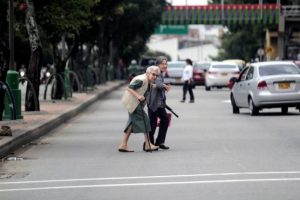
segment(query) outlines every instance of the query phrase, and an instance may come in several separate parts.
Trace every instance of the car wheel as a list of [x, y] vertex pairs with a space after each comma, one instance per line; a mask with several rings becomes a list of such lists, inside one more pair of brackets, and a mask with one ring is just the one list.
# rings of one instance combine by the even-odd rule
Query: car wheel
[[281, 110], [282, 114], [287, 114], [288, 112], [288, 107], [281, 107]]
[[205, 80], [204, 84], [205, 88], [206, 91], [210, 91], [211, 87], [208, 86]]
[[251, 97], [249, 100], [249, 105], [250, 115], [253, 116], [257, 115], [259, 112], [259, 111], [258, 107], [255, 106], [253, 101]]
[[210, 87], [205, 84], [205, 89], [206, 91], [210, 91], [211, 87]]
[[234, 99], [233, 95], [231, 93], [231, 102], [233, 114], [239, 114], [240, 113], [239, 108], [238, 106], [237, 108], [237, 106]]

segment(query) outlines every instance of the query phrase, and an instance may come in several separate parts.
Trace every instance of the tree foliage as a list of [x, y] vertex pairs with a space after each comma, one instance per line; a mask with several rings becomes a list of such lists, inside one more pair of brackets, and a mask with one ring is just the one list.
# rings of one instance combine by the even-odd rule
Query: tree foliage
[[264, 42], [264, 27], [260, 26], [246, 26], [248, 27], [242, 26], [244, 27], [235, 28], [237, 27], [230, 29], [233, 31], [229, 31], [225, 33], [224, 34], [221, 38], [221, 44], [219, 48], [219, 52], [218, 56], [214, 58], [215, 60], [236, 59], [240, 59], [244, 60], [249, 61], [255, 57], [257, 49], [263, 46]]
[[123, 57], [123, 60], [127, 63], [129, 63], [131, 59], [138, 59], [146, 50], [146, 43], [149, 38], [154, 31], [156, 26], [159, 24], [163, 10], [166, 5], [166, 1], [156, 0], [142, 0], [144, 1], [136, 0], [124, 0], [123, 4], [124, 14], [116, 19], [116, 24], [113, 29], [113, 37], [115, 44], [118, 48], [122, 50], [119, 54], [120, 57]]
[[[228, 32], [224, 33], [224, 34], [221, 38], [221, 44], [219, 47], [219, 54], [215, 57], [211, 58], [215, 60], [236, 59], [240, 59], [248, 61], [255, 58], [256, 56], [257, 49], [264, 46], [264, 42], [265, 32], [266, 28], [277, 28], [273, 25], [254, 24], [248, 25], [231, 24], [225, 26], [228, 28]], [[232, 4], [230, 3], [239, 4], [258, 4], [257, 0], [237, 0], [233, 2], [229, 0], [225, 0], [223, 4]], [[276, 0], [267, 0], [269, 1], [263, 3], [276, 3]], [[213, 0], [212, 3], [218, 4], [221, 2], [217, 0]]]
[[[86, 54], [90, 56], [93, 49], [97, 52], [92, 55], [97, 59], [95, 67], [101, 68], [100, 72], [105, 73], [102, 69], [111, 61], [115, 66], [117, 60], [122, 57], [127, 65], [131, 59], [138, 59], [141, 54], [145, 51], [146, 43], [152, 33], [160, 21], [161, 15], [166, 4], [165, 0], [98, 0], [53, 0], [49, 1], [41, 0], [32, 0], [35, 8], [35, 19], [39, 28], [40, 37], [42, 44], [42, 50], [44, 57], [41, 61], [44, 65], [51, 62], [48, 60], [53, 58], [57, 73], [63, 73], [65, 65], [67, 59], [71, 58], [75, 60], [75, 65], [81, 68], [86, 68], [88, 64], [94, 65], [93, 60], [88, 58], [84, 60], [81, 58]], [[15, 58], [19, 67], [22, 63], [27, 67], [29, 63], [30, 51], [30, 45], [25, 26], [25, 10], [21, 10], [17, 7], [26, 0], [14, 0], [15, 4], [15, 45], [16, 49]], [[7, 17], [8, 1], [0, 0], [0, 65], [3, 66], [8, 57], [8, 22]], [[65, 37], [67, 45], [67, 53], [63, 59], [59, 47], [63, 35]], [[83, 52], [83, 46], [88, 48], [87, 52]], [[57, 99], [63, 96], [58, 94]], [[51, 57], [49, 54], [51, 48]]]

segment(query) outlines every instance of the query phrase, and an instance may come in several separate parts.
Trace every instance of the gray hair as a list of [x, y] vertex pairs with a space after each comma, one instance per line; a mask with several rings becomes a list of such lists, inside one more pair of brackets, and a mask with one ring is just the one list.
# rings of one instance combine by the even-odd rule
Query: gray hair
[[160, 57], [157, 57], [156, 61], [156, 65], [157, 65], [161, 64], [164, 60], [168, 61], [167, 57], [163, 56], [158, 56]]
[[146, 70], [147, 75], [148, 74], [154, 72], [156, 72], [158, 74], [162, 73], [160, 72], [160, 68], [158, 66], [152, 65], [153, 66], [149, 66]]

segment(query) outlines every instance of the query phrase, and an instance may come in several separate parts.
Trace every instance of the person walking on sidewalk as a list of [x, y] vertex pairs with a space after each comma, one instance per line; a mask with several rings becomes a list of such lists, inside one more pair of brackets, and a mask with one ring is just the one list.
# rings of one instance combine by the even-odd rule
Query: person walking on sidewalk
[[193, 70], [192, 63], [191, 59], [185, 59], [186, 65], [184, 69], [182, 74], [182, 78], [181, 78], [184, 84], [183, 85], [183, 97], [181, 101], [182, 103], [185, 102], [186, 98], [186, 94], [188, 90], [189, 91], [190, 99], [189, 103], [194, 103], [193, 85]]
[[[149, 94], [147, 102], [148, 106], [148, 113], [150, 120], [151, 128], [150, 137], [150, 141], [153, 143], [161, 149], [169, 149], [169, 147], [164, 144], [165, 142], [169, 121], [168, 116], [166, 110], [166, 96], [165, 92], [170, 90], [171, 86], [164, 83], [164, 79], [163, 74], [167, 69], [167, 58], [163, 56], [159, 56], [156, 61], [156, 65], [160, 68], [161, 74], [156, 78], [155, 83], [151, 85], [150, 90], [150, 94]], [[159, 118], [160, 119], [158, 135], [157, 136], [155, 143], [154, 142], [154, 137], [157, 125], [157, 118]]]
[[154, 81], [160, 73], [159, 67], [155, 66], [151, 66], [147, 68], [146, 73], [137, 76], [132, 79], [129, 85], [122, 98], [122, 102], [125, 107], [129, 113], [129, 118], [124, 131], [124, 135], [121, 143], [118, 148], [119, 152], [134, 152], [128, 148], [128, 141], [131, 133], [144, 133], [144, 137], [145, 141], [143, 148], [144, 151], [149, 151], [158, 150], [158, 147], [149, 142], [149, 138], [148, 134], [151, 130], [150, 122], [148, 117], [144, 110], [145, 102], [146, 97], [150, 87], [150, 83]]

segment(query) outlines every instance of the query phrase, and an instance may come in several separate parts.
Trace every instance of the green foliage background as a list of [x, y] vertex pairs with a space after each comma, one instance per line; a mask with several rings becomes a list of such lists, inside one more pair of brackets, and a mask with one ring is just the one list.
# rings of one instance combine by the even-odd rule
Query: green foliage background
[[[251, 59], [255, 59], [257, 50], [258, 48], [262, 48], [264, 45], [265, 32], [266, 28], [277, 29], [277, 25], [268, 26], [261, 24], [242, 25], [234, 24], [226, 25], [227, 29], [228, 27], [228, 32], [224, 33], [224, 34], [221, 38], [221, 44], [219, 47], [219, 53], [216, 57], [212, 57], [213, 60], [237, 59], [246, 60], [248, 63]], [[258, 0], [225, 0], [223, 4], [258, 4]], [[266, 0], [268, 1], [263, 1], [263, 3], [276, 3], [276, 0]], [[220, 0], [213, 0], [212, 3], [215, 4], [220, 4]]]
[[[47, 63], [52, 58], [55, 63], [62, 62], [59, 57], [59, 53], [56, 46], [61, 40], [62, 35], [64, 34], [70, 51], [72, 47], [72, 56], [78, 54], [80, 45], [84, 44], [92, 46], [97, 45], [99, 49], [99, 55], [100, 63], [104, 64], [108, 62], [112, 53], [114, 63], [120, 57], [124, 58], [125, 63], [129, 63], [131, 59], [136, 59], [146, 51], [146, 43], [155, 28], [159, 23], [163, 9], [166, 4], [165, 0], [113, 0], [53, 0], [49, 1], [41, 0], [31, 0], [34, 4], [36, 21], [39, 27], [40, 35], [43, 46], [43, 63]], [[16, 32], [16, 60], [18, 65], [22, 63], [26, 65], [28, 62], [28, 52], [29, 44], [24, 22], [26, 11], [19, 10], [20, 3], [24, 3], [26, 0], [15, 0]], [[0, 52], [4, 52], [4, 47], [8, 48], [8, 21], [7, 19], [8, 1], [4, 0], [0, 0], [0, 42], [5, 45], [0, 46]]]

